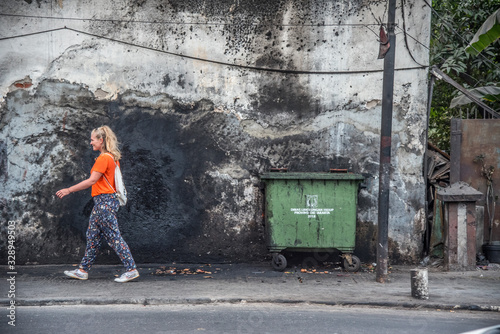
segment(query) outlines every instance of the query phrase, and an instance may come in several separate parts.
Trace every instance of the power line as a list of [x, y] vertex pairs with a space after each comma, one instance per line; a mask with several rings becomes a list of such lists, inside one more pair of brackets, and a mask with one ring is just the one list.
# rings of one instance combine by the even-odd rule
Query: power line
[[[466, 76], [471, 79], [475, 81], [475, 83], [474, 87], [478, 85], [480, 82], [480, 80], [475, 78], [467, 73], [463, 72], [461, 72], [460, 75], [462, 76]], [[452, 56], [447, 57], [449, 58], [444, 58], [444, 57], [440, 55], [438, 56], [435, 55], [436, 58], [443, 61], [443, 64], [447, 62], [446, 61]], [[431, 31], [431, 36], [436, 39], [439, 37], [432, 32]], [[448, 73], [450, 72], [448, 71], [447, 71]]]
[[404, 7], [405, 5], [404, 0], [401, 0], [401, 7], [403, 23], [403, 30], [402, 28], [404, 35], [404, 40], [406, 48], [407, 49], [410, 56], [415, 63], [421, 66], [424, 66], [416, 60], [412, 53], [410, 48], [409, 48], [407, 35], [406, 26], [406, 21]]
[[5, 37], [1, 37], [0, 40], [1, 41], [5, 40], [14, 39], [25, 37], [42, 34], [68, 29], [65, 27], [62, 28], [58, 28], [47, 30], [46, 30], [20, 35]]
[[396, 27], [396, 28], [400, 29], [403, 33], [412, 39], [417, 43], [424, 47], [425, 49], [430, 50], [428, 46], [424, 44], [407, 32], [406, 32], [401, 28], [397, 26]]
[[[81, 21], [88, 22], [100, 22], [123, 23], [153, 24], [178, 25], [200, 25], [229, 26], [237, 24], [241, 22], [236, 23], [210, 22], [199, 22], [195, 21], [191, 22], [186, 22], [147, 20], [133, 20], [111, 19], [87, 18], [61, 17], [29, 15], [27, 15], [4, 13], [0, 13], [0, 16], [4, 16], [24, 18], [44, 19], [53, 20]], [[346, 26], [357, 27], [378, 26], [378, 23], [337, 23], [326, 23], [299, 24], [286, 24], [276, 23], [271, 25], [286, 27], [327, 27]], [[252, 25], [259, 26], [265, 24], [261, 23], [253, 22]]]
[[[317, 75], [362, 74], [383, 72], [383, 69], [377, 70], [366, 70], [344, 71], [317, 71], [297, 70], [277, 69], [244, 65], [235, 64], [187, 55], [180, 54], [137, 44], [87, 32], [71, 28], [64, 26], [66, 27], [26, 34], [22, 35], [0, 38], [0, 41], [4, 40], [11, 39], [58, 31], [63, 30], [68, 30], [77, 33], [122, 44], [161, 53], [183, 58], [216, 64], [226, 66], [258, 71], [273, 72], [287, 74], [313, 74]], [[429, 66], [421, 66], [419, 67], [412, 67], [396, 69], [397, 71], [425, 69]]]
[[[430, 51], [430, 48], [426, 45], [421, 42], [416, 38], [407, 32], [405, 27], [405, 23], [404, 8], [403, 11], [403, 28], [396, 26], [396, 28], [400, 29], [403, 33], [405, 37], [405, 42], [407, 49], [408, 47], [408, 43], [407, 45], [406, 37], [409, 37], [422, 46], [426, 49]], [[451, 30], [461, 38], [463, 42], [469, 43], [462, 36], [451, 27], [449, 22], [443, 18], [431, 7], [432, 11], [441, 19], [446, 23]], [[488, 62], [494, 66], [498, 68], [498, 66], [490, 60], [480, 53], [481, 57], [483, 57]], [[439, 37], [437, 36], [436, 36], [431, 30], [431, 35], [435, 38]], [[442, 60], [445, 61], [448, 60], [441, 56], [438, 57]], [[413, 56], [412, 57], [411, 52], [410, 53], [410, 57], [411, 55], [413, 60], [415, 60]], [[424, 1], [428, 6], [430, 6], [425, 0]], [[415, 61], [416, 63], [420, 65], [419, 63]], [[473, 79], [477, 81], [479, 80]], [[404, 0], [402, 0], [403, 3]]]
[[[60, 17], [46, 16], [24, 15], [18, 14], [0, 13], [0, 16], [7, 16], [27, 18], [45, 19], [64, 20], [84, 21], [95, 22], [127, 23], [155, 24], [178, 25], [218, 25], [229, 26], [234, 24], [232, 23], [199, 22], [185, 22], [163, 21], [132, 20], [103, 19], [90, 18], [82, 18]], [[342, 26], [363, 27], [368, 29], [373, 32], [370, 26], [379, 26], [381, 23], [353, 24], [332, 24], [319, 23], [315, 24], [275, 24], [276, 26], [291, 27], [331, 27]], [[416, 61], [413, 55], [409, 49], [408, 44], [406, 40], [407, 36], [411, 38], [419, 44], [423, 46], [427, 49], [429, 48], [405, 31], [407, 30], [395, 26], [404, 32], [405, 36], [405, 43], [412, 58], [418, 65], [425, 66]], [[262, 23], [253, 23], [253, 25], [262, 25]], [[374, 32], [377, 37], [378, 35]]]
[[447, 25], [450, 30], [464, 42], [468, 44], [468, 41], [455, 30], [452, 25], [437, 12], [437, 11], [425, 0], [422, 1], [430, 8], [433, 13]]
[[[423, 1], [439, 19], [446, 24], [449, 29], [465, 43], [469, 46], [469, 42], [459, 33], [454, 29], [452, 25], [435, 10], [426, 0], [423, 0]], [[480, 56], [490, 64], [498, 69], [500, 69], [500, 67], [485, 56], [481, 53], [475, 48], [471, 45], [472, 48], [476, 51], [477, 51], [479, 56]]]

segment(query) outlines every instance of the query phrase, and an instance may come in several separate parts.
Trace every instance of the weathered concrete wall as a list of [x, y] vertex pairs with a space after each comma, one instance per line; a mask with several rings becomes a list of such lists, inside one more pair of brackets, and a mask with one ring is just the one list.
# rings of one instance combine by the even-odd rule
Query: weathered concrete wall
[[[383, 60], [379, 60], [376, 17], [384, 18], [385, 1], [205, 1], [197, 0], [145, 1], [96, 1], [8, 1], [0, 3], [2, 35], [20, 37], [0, 40], [0, 167], [2, 227], [0, 244], [5, 254], [6, 221], [17, 220], [17, 256], [19, 263], [78, 262], [83, 253], [86, 224], [91, 207], [89, 190], [58, 200], [54, 192], [87, 178], [95, 156], [88, 145], [91, 128], [108, 123], [117, 133], [123, 149], [122, 167], [131, 201], [119, 214], [120, 227], [138, 262], [179, 261], [246, 261], [265, 258], [266, 252], [262, 215], [262, 198], [258, 175], [272, 167], [287, 167], [293, 171], [323, 171], [342, 167], [366, 176], [366, 187], [360, 191], [356, 253], [363, 260], [373, 259], [377, 219], [378, 159]], [[425, 144], [426, 72], [410, 56], [398, 26], [396, 56], [390, 225], [391, 255], [394, 262], [414, 261], [419, 257], [424, 222], [424, 181], [422, 177], [422, 160]], [[429, 41], [430, 10], [407, 0], [405, 10], [407, 33], [424, 44]], [[410, 53], [423, 65], [428, 61], [427, 50], [408, 37]], [[99, 259], [116, 261], [114, 253]]]

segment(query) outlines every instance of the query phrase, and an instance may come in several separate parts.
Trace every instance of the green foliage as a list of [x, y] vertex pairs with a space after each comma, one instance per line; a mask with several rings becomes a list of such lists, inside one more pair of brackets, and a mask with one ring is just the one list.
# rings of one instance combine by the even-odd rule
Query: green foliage
[[477, 55], [488, 46], [497, 40], [500, 36], [500, 8], [486, 20], [474, 37], [470, 44], [466, 49], [467, 52], [473, 55]]
[[[500, 102], [500, 87], [490, 86], [485, 87], [480, 87], [468, 90], [470, 91], [468, 92], [476, 98], [481, 99], [486, 101], [495, 103], [496, 102]], [[472, 103], [471, 102], [470, 98], [462, 94], [460, 94], [452, 100], [450, 104], [450, 109], [456, 106], [460, 106]]]
[[[430, 58], [431, 65], [436, 65], [453, 79], [466, 88], [470, 89], [479, 87], [494, 86], [500, 86], [500, 44], [498, 40], [486, 47], [479, 56], [474, 56], [466, 52], [466, 47], [483, 24], [500, 6], [500, 0], [433, 0], [433, 9], [438, 13], [433, 13], [431, 29]], [[476, 114], [481, 118], [481, 111], [473, 104], [461, 105], [456, 108], [450, 109], [450, 101], [459, 94], [451, 85], [441, 81], [436, 81], [432, 100], [429, 124], [429, 140], [445, 151], [449, 151], [450, 125], [451, 118], [465, 118], [469, 115]], [[498, 101], [483, 101], [495, 110], [500, 108]]]

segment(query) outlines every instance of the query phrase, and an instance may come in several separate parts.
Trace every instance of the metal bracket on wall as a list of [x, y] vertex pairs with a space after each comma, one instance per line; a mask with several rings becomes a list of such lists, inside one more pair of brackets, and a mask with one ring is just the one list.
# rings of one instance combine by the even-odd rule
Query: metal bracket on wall
[[452, 79], [439, 69], [435, 66], [432, 66], [430, 70], [431, 74], [433, 74], [437, 79], [445, 81], [450, 84], [461, 92], [466, 96], [473, 102], [482, 108], [491, 115], [492, 118], [500, 118], [500, 114], [495, 111], [469, 92], [469, 91]]

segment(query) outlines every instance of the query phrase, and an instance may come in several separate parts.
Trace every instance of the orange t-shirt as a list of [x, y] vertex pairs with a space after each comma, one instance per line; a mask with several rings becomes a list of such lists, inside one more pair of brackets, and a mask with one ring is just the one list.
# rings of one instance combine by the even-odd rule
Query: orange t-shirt
[[[114, 160], [111, 155], [107, 153], [99, 155], [96, 160], [91, 170], [91, 175], [94, 171], [104, 174], [92, 187], [91, 192], [91, 196], [94, 197], [101, 194], [110, 194], [115, 193], [115, 182], [114, 180], [115, 164]], [[121, 166], [117, 160], [116, 165]], [[104, 177], [105, 175], [107, 179], [107, 182]], [[113, 188], [111, 190], [110, 184]]]

